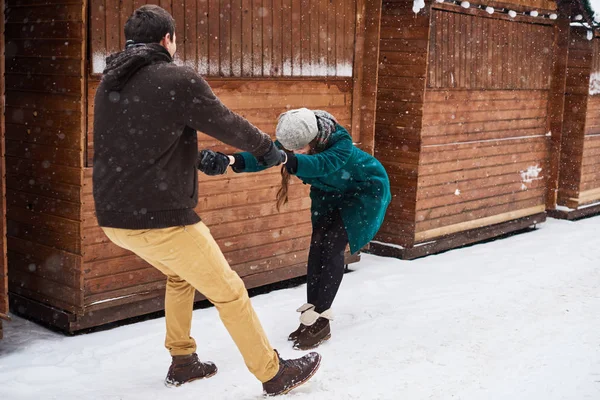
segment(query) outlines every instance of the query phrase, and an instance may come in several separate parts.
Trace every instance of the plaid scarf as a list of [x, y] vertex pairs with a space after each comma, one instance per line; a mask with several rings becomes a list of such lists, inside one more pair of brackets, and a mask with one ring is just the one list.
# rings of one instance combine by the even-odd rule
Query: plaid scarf
[[325, 150], [328, 144], [330, 138], [332, 134], [336, 129], [337, 122], [335, 118], [329, 113], [325, 111], [319, 110], [313, 110], [316, 117], [318, 129], [318, 133], [315, 139], [316, 141], [316, 151], [320, 152]]

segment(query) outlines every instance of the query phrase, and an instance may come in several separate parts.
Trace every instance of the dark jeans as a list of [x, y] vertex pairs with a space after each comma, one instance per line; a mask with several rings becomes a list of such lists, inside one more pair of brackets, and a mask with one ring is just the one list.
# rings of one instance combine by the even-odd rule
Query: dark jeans
[[313, 226], [313, 230], [308, 260], [307, 281], [307, 302], [314, 305], [316, 313], [322, 313], [330, 308], [339, 289], [344, 273], [344, 255], [346, 246], [348, 242], [348, 237], [339, 211], [335, 210], [317, 220]]

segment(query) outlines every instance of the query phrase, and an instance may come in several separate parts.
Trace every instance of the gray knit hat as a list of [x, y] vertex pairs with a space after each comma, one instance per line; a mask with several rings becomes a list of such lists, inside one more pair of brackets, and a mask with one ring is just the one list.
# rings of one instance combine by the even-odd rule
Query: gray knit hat
[[300, 108], [282, 113], [279, 117], [279, 121], [276, 130], [276, 138], [286, 150], [294, 151], [303, 148], [316, 138], [318, 134], [318, 129], [317, 120], [314, 112], [306, 108]]

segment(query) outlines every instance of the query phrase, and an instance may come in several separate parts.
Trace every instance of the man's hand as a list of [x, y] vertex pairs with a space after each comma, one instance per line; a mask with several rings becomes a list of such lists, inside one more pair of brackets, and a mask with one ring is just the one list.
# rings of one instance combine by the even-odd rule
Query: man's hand
[[273, 142], [268, 151], [264, 155], [257, 157], [258, 164], [263, 167], [269, 168], [270, 167], [281, 164], [281, 163], [285, 163], [287, 159], [287, 155], [284, 151], [277, 148]]
[[198, 169], [207, 175], [212, 176], [224, 174], [230, 164], [230, 158], [226, 155], [219, 152], [215, 152], [211, 150], [202, 150], [199, 156]]

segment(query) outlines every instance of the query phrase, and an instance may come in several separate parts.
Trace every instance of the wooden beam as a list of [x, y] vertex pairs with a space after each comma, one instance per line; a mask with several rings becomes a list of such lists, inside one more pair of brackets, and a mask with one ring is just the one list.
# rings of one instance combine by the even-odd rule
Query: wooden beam
[[[592, 67], [593, 51], [592, 41], [587, 40], [586, 29], [566, 26], [569, 30], [569, 45], [566, 78], [566, 85], [563, 97], [564, 103], [562, 117], [562, 130], [559, 138], [551, 138], [560, 142], [559, 147], [553, 142], [552, 157], [559, 157], [558, 167], [558, 190], [556, 194], [556, 204], [574, 208], [580, 206], [568, 198], [577, 198], [581, 189], [586, 117], [588, 112], [589, 88], [589, 81]], [[556, 163], [556, 159], [550, 160]]]
[[6, 173], [5, 160], [5, 121], [4, 117], [5, 111], [5, 54], [4, 43], [5, 39], [4, 34], [4, 10], [5, 4], [4, 0], [0, 0], [0, 95], [0, 219], [0, 249], [2, 252], [0, 255], [0, 317], [8, 312], [8, 288], [7, 267], [6, 220], [6, 181], [5, 177]]
[[466, 231], [479, 228], [490, 225], [493, 225], [537, 214], [544, 213], [545, 209], [543, 205], [533, 207], [492, 216], [464, 222], [416, 233], [415, 236], [417, 243], [438, 238], [463, 231]]
[[594, 216], [600, 215], [600, 204], [598, 205], [590, 206], [578, 209], [570, 210], [561, 210], [557, 209], [548, 211], [548, 215], [553, 218], [559, 219], [563, 219], [573, 221]]
[[355, 47], [353, 76], [352, 133], [354, 141], [358, 143], [359, 147], [370, 154], [373, 154], [374, 144], [376, 109], [377, 95], [380, 31], [382, 2], [371, 0], [358, 0], [357, 5]]
[[570, 27], [569, 18], [565, 15], [561, 13], [561, 17], [557, 22], [554, 29], [555, 36], [554, 43], [554, 62], [552, 74], [550, 94], [548, 104], [548, 128], [551, 133], [550, 142], [551, 142], [549, 174], [547, 184], [546, 209], [556, 209], [557, 201], [560, 169], [561, 147], [563, 132], [563, 128], [567, 70], [568, 62], [568, 54], [570, 35]]
[[411, 247], [390, 246], [382, 243], [371, 243], [369, 247], [365, 252], [382, 256], [393, 257], [405, 260], [410, 260], [430, 255], [499, 237], [504, 236], [508, 234], [521, 232], [546, 220], [546, 213], [538, 214], [510, 221], [463, 232], [459, 232], [424, 244]]

